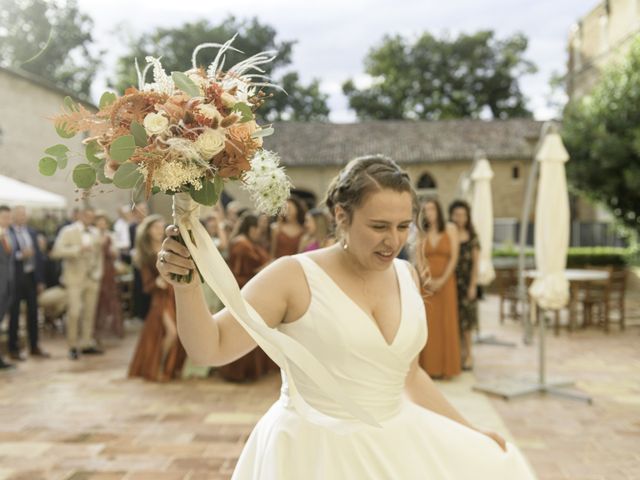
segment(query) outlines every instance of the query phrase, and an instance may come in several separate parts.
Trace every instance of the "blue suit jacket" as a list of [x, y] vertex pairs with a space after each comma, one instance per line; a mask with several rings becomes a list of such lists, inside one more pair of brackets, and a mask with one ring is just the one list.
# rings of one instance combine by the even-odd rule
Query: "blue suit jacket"
[[[37, 233], [32, 227], [26, 227], [32, 242], [35, 255], [35, 263], [34, 274], [36, 283], [44, 283], [44, 258], [37, 241]], [[21, 249], [17, 237], [17, 233], [12, 225], [10, 228], [10, 233], [14, 246], [13, 259], [14, 257], [14, 274], [16, 279], [20, 278], [24, 273], [23, 266], [23, 262], [20, 256]]]

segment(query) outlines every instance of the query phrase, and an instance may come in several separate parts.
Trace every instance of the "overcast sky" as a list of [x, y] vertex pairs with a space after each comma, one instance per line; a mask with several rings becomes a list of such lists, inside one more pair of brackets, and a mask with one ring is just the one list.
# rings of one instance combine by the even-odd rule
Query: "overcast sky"
[[552, 72], [564, 72], [567, 57], [566, 46], [570, 27], [598, 4], [597, 0], [364, 0], [324, 0], [309, 2], [298, 0], [237, 0], [229, 3], [216, 0], [109, 0], [79, 0], [81, 9], [92, 16], [96, 25], [95, 36], [101, 47], [108, 50], [103, 69], [95, 86], [96, 93], [101, 92], [118, 54], [123, 52], [127, 33], [136, 35], [159, 26], [178, 26], [186, 22], [206, 18], [215, 24], [231, 14], [242, 19], [257, 16], [260, 21], [275, 27], [280, 40], [296, 40], [291, 68], [299, 72], [303, 81], [319, 77], [322, 91], [330, 95], [331, 120], [338, 122], [354, 121], [355, 117], [341, 91], [341, 85], [348, 78], [357, 78], [363, 74], [363, 60], [371, 47], [377, 45], [385, 34], [400, 34], [415, 38], [426, 30], [437, 36], [447, 33], [454, 36], [461, 32], [471, 33], [483, 29], [495, 30], [500, 39], [521, 31], [530, 39], [526, 57], [538, 66], [539, 73], [522, 78], [521, 86], [537, 119], [545, 120], [554, 114], [548, 106], [549, 82]]

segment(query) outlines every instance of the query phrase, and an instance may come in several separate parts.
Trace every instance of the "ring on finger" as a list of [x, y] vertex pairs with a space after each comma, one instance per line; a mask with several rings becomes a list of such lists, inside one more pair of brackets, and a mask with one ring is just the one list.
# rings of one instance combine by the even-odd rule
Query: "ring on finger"
[[166, 263], [166, 252], [164, 251], [162, 251], [159, 256], [159, 259], [160, 263]]

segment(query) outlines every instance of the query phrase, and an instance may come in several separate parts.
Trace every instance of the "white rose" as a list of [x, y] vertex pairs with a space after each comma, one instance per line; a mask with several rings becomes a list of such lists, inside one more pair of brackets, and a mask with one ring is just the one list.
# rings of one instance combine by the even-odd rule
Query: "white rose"
[[224, 105], [228, 108], [232, 108], [238, 101], [234, 96], [226, 92], [223, 92], [221, 96], [221, 100]]
[[212, 120], [217, 118], [219, 123], [222, 119], [222, 116], [214, 105], [208, 104], [202, 104], [197, 107], [198, 111], [207, 118]]
[[198, 137], [194, 143], [196, 148], [205, 160], [207, 160], [223, 150], [225, 145], [225, 136], [223, 132], [219, 130], [215, 130], [207, 127], [204, 132]]
[[163, 115], [158, 113], [149, 113], [144, 119], [143, 124], [146, 131], [148, 135], [158, 135], [164, 132], [167, 128], [169, 124], [169, 120]]

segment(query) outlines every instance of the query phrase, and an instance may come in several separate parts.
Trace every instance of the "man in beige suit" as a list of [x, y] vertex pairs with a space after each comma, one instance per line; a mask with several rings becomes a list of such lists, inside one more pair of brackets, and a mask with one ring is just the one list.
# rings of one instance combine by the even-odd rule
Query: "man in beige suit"
[[67, 339], [70, 350], [69, 355], [72, 360], [76, 360], [80, 352], [86, 354], [99, 354], [103, 352], [96, 347], [93, 336], [94, 332], [95, 313], [102, 273], [102, 255], [100, 238], [93, 224], [95, 214], [91, 208], [85, 208], [80, 211], [79, 220], [62, 228], [57, 237], [51, 253], [51, 257], [62, 259], [62, 271], [61, 282], [66, 287], [68, 298], [67, 325]]

